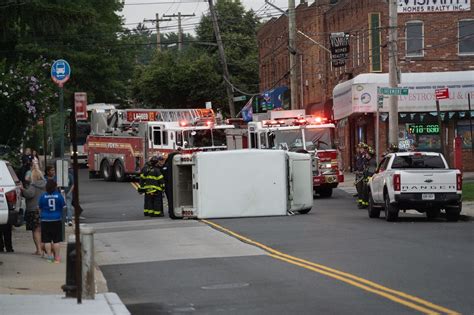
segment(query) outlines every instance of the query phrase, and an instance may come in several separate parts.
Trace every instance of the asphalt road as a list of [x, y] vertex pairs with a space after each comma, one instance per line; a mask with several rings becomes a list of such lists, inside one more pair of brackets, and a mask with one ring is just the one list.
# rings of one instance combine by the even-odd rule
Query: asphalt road
[[130, 183], [108, 183], [98, 180], [89, 180], [81, 173], [81, 199], [86, 223], [93, 223], [96, 229], [96, 259], [108, 283], [110, 291], [117, 292], [132, 314], [190, 313], [203, 314], [231, 313], [237, 314], [446, 314], [452, 311], [467, 314], [474, 314], [474, 281], [473, 220], [449, 223], [442, 219], [430, 223], [422, 215], [402, 215], [400, 222], [388, 223], [382, 219], [369, 219], [365, 210], [357, 210], [353, 198], [346, 192], [337, 189], [331, 199], [315, 199], [313, 210], [307, 215], [279, 217], [225, 219], [205, 221], [185, 220], [172, 221], [168, 218], [144, 218], [142, 212], [142, 197], [137, 194]]

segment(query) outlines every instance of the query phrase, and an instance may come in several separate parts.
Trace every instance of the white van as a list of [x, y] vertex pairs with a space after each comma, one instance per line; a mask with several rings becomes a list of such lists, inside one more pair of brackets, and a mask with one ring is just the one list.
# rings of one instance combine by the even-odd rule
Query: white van
[[21, 209], [22, 202], [21, 191], [21, 181], [20, 181], [12, 167], [8, 161], [0, 160], [0, 224], [5, 224], [8, 222], [14, 224], [23, 220], [18, 220], [19, 216], [23, 216], [23, 209]]

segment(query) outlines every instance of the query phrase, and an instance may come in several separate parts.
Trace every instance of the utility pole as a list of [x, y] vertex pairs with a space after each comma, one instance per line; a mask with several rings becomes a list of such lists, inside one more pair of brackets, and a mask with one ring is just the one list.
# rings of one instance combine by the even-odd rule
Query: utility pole
[[151, 19], [144, 19], [144, 22], [154, 22], [156, 26], [157, 46], [157, 50], [160, 51], [161, 51], [161, 39], [160, 28], [159, 23], [162, 22], [167, 21], [171, 21], [171, 19], [160, 19], [158, 13], [156, 13], [156, 18], [155, 20]]
[[[389, 48], [389, 87], [393, 88], [399, 85], [398, 77], [397, 60], [398, 56], [397, 41], [398, 37], [397, 5], [397, 0], [389, 0]], [[390, 145], [396, 145], [398, 148], [398, 134], [399, 130], [398, 123], [398, 95], [389, 95], [389, 141]]]
[[212, 0], [208, 0], [210, 12], [213, 24], [214, 31], [216, 38], [220, 60], [223, 68], [223, 75], [226, 86], [226, 94], [227, 92], [229, 110], [231, 117], [235, 117], [235, 110], [233, 98], [233, 93], [232, 89], [230, 85], [230, 79], [226, 59], [223, 45], [216, 14], [214, 6]]
[[295, 0], [288, 0], [288, 6], [289, 28], [289, 54], [290, 80], [291, 102], [291, 109], [298, 109], [297, 82], [297, 70], [296, 65], [297, 61], [295, 40], [296, 38], [296, 23], [295, 4]]
[[181, 12], [178, 12], [178, 14], [168, 15], [163, 15], [163, 17], [173, 18], [177, 18], [178, 20], [178, 51], [181, 51], [182, 49], [183, 36], [182, 25], [181, 20], [182, 22], [182, 17], [192, 17], [196, 15], [194, 13], [190, 15], [181, 14]]

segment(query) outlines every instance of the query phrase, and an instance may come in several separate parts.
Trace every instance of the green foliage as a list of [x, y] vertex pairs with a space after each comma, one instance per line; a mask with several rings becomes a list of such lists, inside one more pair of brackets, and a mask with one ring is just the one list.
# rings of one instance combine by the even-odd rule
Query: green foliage
[[472, 182], [464, 182], [463, 184], [462, 197], [464, 201], [474, 201], [474, 183]]
[[42, 117], [46, 113], [50, 111], [50, 106], [53, 102], [55, 98], [55, 89], [49, 77], [49, 70], [51, 65], [43, 59], [32, 61], [20, 60], [15, 67], [7, 67], [4, 65], [0, 75], [0, 144], [5, 144], [14, 148], [18, 146], [23, 138], [36, 123], [38, 118]]
[[[184, 50], [180, 52], [169, 48], [164, 52], [156, 55], [149, 65], [136, 67], [131, 94], [139, 104], [143, 104], [147, 106], [171, 108], [202, 107], [207, 100], [220, 107], [226, 103], [225, 85], [222, 78], [222, 69], [219, 59], [216, 45], [208, 45], [216, 42], [211, 20], [209, 15], [204, 15], [201, 20], [196, 30], [198, 36], [197, 41], [188, 35], [183, 36]], [[239, 1], [218, 0], [216, 4], [216, 11], [219, 18], [220, 29], [224, 44], [231, 80], [239, 89], [250, 92], [258, 92], [258, 56], [256, 40], [256, 32], [259, 22], [253, 11], [246, 11]], [[177, 34], [170, 33], [163, 40], [163, 44], [177, 42]], [[189, 46], [190, 41], [194, 44]]]

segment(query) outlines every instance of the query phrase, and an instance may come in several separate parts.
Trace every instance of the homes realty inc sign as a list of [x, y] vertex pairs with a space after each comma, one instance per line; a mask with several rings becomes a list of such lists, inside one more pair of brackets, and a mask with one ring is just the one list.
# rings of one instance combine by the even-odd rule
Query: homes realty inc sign
[[456, 12], [471, 11], [471, 0], [398, 0], [398, 13], [424, 13], [447, 12]]

